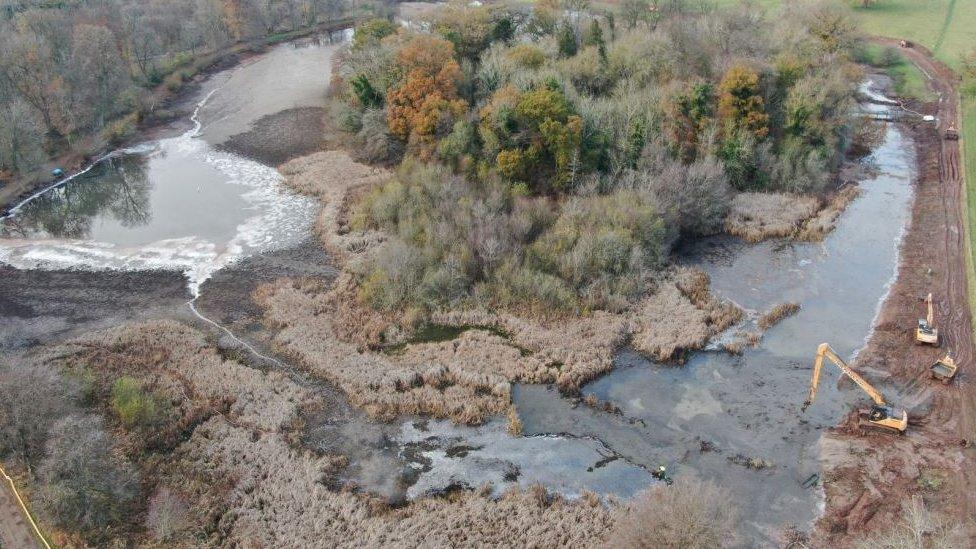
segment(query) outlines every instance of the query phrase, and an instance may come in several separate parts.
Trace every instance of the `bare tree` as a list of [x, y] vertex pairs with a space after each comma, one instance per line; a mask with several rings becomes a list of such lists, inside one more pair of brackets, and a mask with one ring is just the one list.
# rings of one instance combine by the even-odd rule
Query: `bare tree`
[[736, 512], [728, 493], [711, 482], [680, 478], [671, 486], [657, 486], [637, 497], [630, 507], [626, 516], [619, 521], [608, 543], [608, 547], [625, 547], [637, 549], [707, 549], [732, 546], [735, 541]]
[[75, 392], [51, 366], [16, 363], [12, 365], [0, 365], [0, 455], [15, 454], [31, 472], [42, 455], [49, 430], [54, 423], [72, 411]]
[[171, 541], [188, 527], [188, 513], [189, 503], [184, 497], [167, 487], [160, 487], [149, 501], [146, 522], [147, 528], [158, 541]]
[[53, 522], [60, 526], [78, 531], [90, 540], [97, 540], [104, 530], [122, 519], [127, 506], [138, 494], [138, 477], [131, 465], [113, 454], [114, 443], [104, 429], [102, 419], [95, 416], [69, 415], [54, 425], [46, 448], [47, 454], [39, 468], [40, 487], [39, 494], [42, 506]]
[[98, 25], [80, 24], [75, 27], [72, 50], [72, 61], [73, 89], [76, 103], [75, 112], [89, 110], [91, 114], [85, 122], [93, 124], [95, 128], [103, 127], [107, 119], [118, 111], [119, 97], [129, 83], [121, 55], [111, 31], [104, 26]]

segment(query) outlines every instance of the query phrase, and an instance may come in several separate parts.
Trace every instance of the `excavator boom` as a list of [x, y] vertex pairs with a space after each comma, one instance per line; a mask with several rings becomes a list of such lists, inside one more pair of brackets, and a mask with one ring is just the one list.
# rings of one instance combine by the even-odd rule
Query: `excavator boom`
[[809, 394], [806, 405], [811, 404], [815, 398], [819, 382], [820, 375], [825, 357], [835, 364], [845, 374], [849, 377], [863, 390], [868, 394], [877, 405], [882, 406], [886, 405], [884, 398], [879, 392], [851, 368], [837, 355], [827, 343], [822, 343], [818, 347]]
[[927, 313], [926, 320], [929, 326], [934, 326], [934, 315], [933, 306], [932, 295], [933, 294], [929, 293], [926, 298], [927, 306]]
[[932, 295], [930, 292], [925, 299], [927, 309], [927, 313], [925, 319], [919, 319], [917, 327], [915, 331], [915, 340], [917, 344], [927, 344], [937, 346], [939, 341], [938, 331], [934, 324], [934, 315]]
[[812, 403], [816, 396], [824, 360], [825, 357], [832, 362], [870, 396], [874, 403], [873, 408], [867, 413], [862, 412], [867, 426], [900, 432], [904, 432], [908, 424], [907, 412], [901, 410], [897, 410], [889, 406], [882, 395], [871, 385], [855, 371], [851, 368], [835, 353], [827, 343], [822, 343], [818, 347], [808, 398], [803, 406], [804, 410]]

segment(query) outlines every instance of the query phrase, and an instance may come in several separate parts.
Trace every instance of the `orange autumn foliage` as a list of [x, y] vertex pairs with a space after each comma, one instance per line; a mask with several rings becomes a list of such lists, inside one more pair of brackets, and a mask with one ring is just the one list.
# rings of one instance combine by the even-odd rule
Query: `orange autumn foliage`
[[737, 64], [728, 69], [719, 86], [718, 110], [720, 118], [725, 122], [727, 130], [746, 130], [759, 139], [765, 138], [769, 132], [769, 117], [765, 110], [764, 100], [761, 93], [758, 73], [748, 66]]
[[452, 119], [462, 115], [466, 110], [468, 104], [457, 96], [457, 83], [461, 76], [460, 68], [454, 57], [454, 46], [444, 39], [423, 35], [415, 38], [397, 52], [397, 65], [404, 75], [399, 85], [389, 90], [387, 94], [388, 112], [388, 126], [392, 134], [409, 142], [423, 157], [425, 152], [430, 153], [435, 142], [434, 137], [438, 127], [450, 128]]

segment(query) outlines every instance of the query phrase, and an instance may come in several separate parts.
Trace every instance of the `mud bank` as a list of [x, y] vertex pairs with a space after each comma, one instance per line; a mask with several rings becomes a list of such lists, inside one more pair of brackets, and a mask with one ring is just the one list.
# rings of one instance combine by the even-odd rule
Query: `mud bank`
[[[902, 244], [898, 274], [877, 317], [875, 330], [858, 359], [860, 368], [888, 373], [900, 388], [891, 399], [909, 408], [910, 426], [903, 438], [862, 438], [848, 434], [843, 426], [825, 435], [821, 453], [822, 465], [830, 481], [826, 483], [826, 509], [817, 529], [825, 544], [844, 545], [865, 532], [887, 531], [901, 513], [901, 503], [914, 494], [961, 535], [960, 546], [976, 542], [970, 521], [976, 509], [972, 486], [976, 455], [965, 441], [971, 441], [976, 430], [976, 391], [965, 375], [974, 365], [971, 316], [966, 291], [964, 225], [965, 205], [961, 199], [960, 142], [942, 140], [941, 131], [957, 120], [958, 102], [953, 73], [918, 45], [901, 51], [929, 77], [928, 84], [943, 99], [926, 105], [910, 105], [913, 110], [936, 117], [937, 122], [912, 125], [919, 162], [919, 175], [911, 216]], [[939, 349], [913, 345], [915, 319], [925, 316], [923, 298], [930, 291], [935, 299], [935, 323], [943, 340]], [[928, 366], [951, 349], [960, 371], [952, 385], [946, 386], [929, 379]], [[897, 46], [896, 40], [876, 39], [886, 45]]]
[[276, 166], [294, 158], [307, 155], [322, 149], [326, 142], [326, 126], [324, 122], [325, 109], [318, 107], [299, 107], [263, 117], [256, 121], [250, 130], [232, 136], [218, 145], [218, 149], [225, 150], [257, 161], [270, 166]]
[[170, 317], [184, 314], [184, 304], [190, 297], [186, 287], [186, 280], [181, 273], [166, 271], [130, 272], [90, 272], [74, 270], [46, 271], [22, 270], [0, 265], [0, 352], [15, 352], [95, 329], [116, 325], [124, 322], [161, 316]]

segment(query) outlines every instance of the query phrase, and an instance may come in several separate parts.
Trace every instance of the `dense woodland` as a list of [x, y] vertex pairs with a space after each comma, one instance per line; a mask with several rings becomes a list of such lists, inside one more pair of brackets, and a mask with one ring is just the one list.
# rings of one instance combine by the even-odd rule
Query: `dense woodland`
[[733, 195], [739, 191], [821, 192], [829, 187], [851, 140], [852, 111], [859, 71], [852, 61], [858, 38], [847, 10], [832, 3], [791, 3], [773, 18], [749, 5], [721, 12], [690, 2], [624, 2], [616, 13], [591, 8], [584, 1], [561, 4], [542, 0], [529, 9], [450, 5], [408, 31], [379, 19], [360, 26], [333, 79], [334, 116], [352, 136], [353, 150], [363, 162], [401, 164], [396, 179], [364, 200], [354, 221], [361, 229], [378, 228], [395, 236], [370, 264], [361, 267], [361, 297], [379, 309], [452, 307], [471, 304], [546, 313], [626, 308], [665, 262], [677, 238], [719, 231]]
[[99, 146], [81, 142], [94, 134], [105, 140], [118, 142], [129, 136], [144, 118], [164, 118], [171, 115], [159, 107], [162, 94], [175, 91], [216, 58], [208, 55], [239, 41], [268, 37], [308, 27], [343, 16], [348, 5], [344, 0], [124, 0], [14, 1], [0, 2], [0, 182], [35, 171], [47, 158], [74, 149]]

